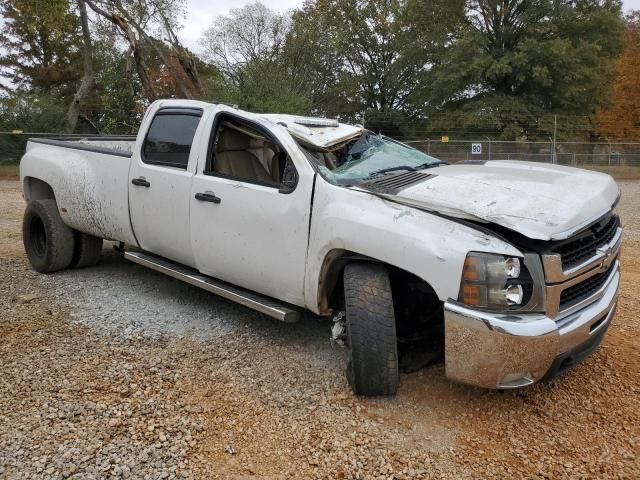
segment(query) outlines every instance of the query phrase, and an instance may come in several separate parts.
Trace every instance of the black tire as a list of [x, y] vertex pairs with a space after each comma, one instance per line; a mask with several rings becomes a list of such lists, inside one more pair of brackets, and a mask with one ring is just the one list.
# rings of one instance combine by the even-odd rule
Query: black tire
[[73, 258], [70, 266], [73, 268], [81, 268], [96, 265], [100, 260], [103, 247], [103, 239], [81, 232], [74, 230], [75, 240], [75, 246]]
[[62, 270], [68, 267], [72, 261], [74, 250], [74, 234], [71, 228], [64, 224], [59, 214], [55, 200], [49, 199], [35, 200], [28, 203], [23, 219], [23, 242], [27, 256], [33, 268], [40, 273], [48, 273]]
[[354, 394], [370, 396], [392, 395], [397, 392], [399, 381], [398, 358], [396, 329], [391, 286], [387, 270], [383, 265], [371, 263], [354, 263], [346, 265], [344, 273], [344, 283], [347, 333], [350, 351], [350, 360], [347, 369], [347, 377]]

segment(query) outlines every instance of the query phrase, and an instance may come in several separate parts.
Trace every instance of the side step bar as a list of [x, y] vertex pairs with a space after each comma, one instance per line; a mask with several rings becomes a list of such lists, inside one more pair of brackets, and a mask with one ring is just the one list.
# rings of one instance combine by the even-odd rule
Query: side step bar
[[124, 258], [140, 265], [147, 267], [208, 291], [235, 302], [248, 307], [284, 322], [292, 323], [299, 320], [301, 312], [294, 307], [263, 296], [204, 275], [194, 270], [148, 253], [125, 251]]

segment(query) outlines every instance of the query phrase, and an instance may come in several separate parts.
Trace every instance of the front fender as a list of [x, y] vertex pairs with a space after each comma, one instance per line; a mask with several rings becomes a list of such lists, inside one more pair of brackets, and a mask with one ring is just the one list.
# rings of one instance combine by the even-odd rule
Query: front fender
[[434, 290], [441, 301], [457, 297], [465, 256], [470, 251], [480, 251], [519, 256], [523, 254], [518, 249], [498, 238], [454, 221], [410, 207], [394, 203], [371, 194], [333, 185], [319, 178], [316, 185], [314, 200], [305, 286], [305, 299], [308, 309], [320, 314], [320, 301], [323, 266], [335, 251], [344, 250], [380, 261], [411, 273], [427, 282]]

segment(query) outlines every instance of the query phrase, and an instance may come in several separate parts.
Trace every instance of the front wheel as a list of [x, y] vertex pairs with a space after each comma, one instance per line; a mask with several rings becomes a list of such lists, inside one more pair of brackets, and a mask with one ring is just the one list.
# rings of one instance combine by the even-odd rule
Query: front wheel
[[40, 273], [48, 273], [57, 271], [67, 268], [71, 263], [74, 253], [74, 231], [64, 223], [59, 214], [55, 200], [48, 199], [29, 201], [23, 219], [23, 242], [27, 256], [33, 268]]
[[387, 270], [383, 265], [372, 263], [355, 263], [346, 265], [344, 273], [344, 282], [347, 334], [350, 351], [350, 358], [346, 376], [354, 393], [367, 396], [392, 395], [397, 392], [399, 381], [397, 341], [395, 319], [391, 286]]

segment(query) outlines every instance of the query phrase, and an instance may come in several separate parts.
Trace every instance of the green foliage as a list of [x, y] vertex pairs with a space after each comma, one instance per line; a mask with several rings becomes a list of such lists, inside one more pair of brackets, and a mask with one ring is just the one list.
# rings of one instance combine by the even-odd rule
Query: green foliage
[[591, 115], [606, 96], [611, 79], [612, 63], [621, 48], [620, 35], [622, 26], [620, 18], [620, 3], [616, 1], [578, 0], [571, 2], [506, 0], [474, 0], [469, 3], [466, 22], [455, 40], [443, 49], [434, 71], [433, 91], [439, 107], [436, 112], [452, 112], [452, 119], [458, 122], [468, 120], [476, 124], [485, 122], [502, 133], [505, 138], [527, 137], [540, 126], [540, 116], [554, 112], [576, 115]]
[[295, 84], [287, 73], [284, 65], [279, 62], [273, 62], [256, 60], [244, 66], [243, 71], [243, 81], [241, 87], [231, 90], [230, 101], [248, 110], [258, 112], [301, 113], [305, 113], [311, 110], [310, 96], [300, 91], [299, 86]]
[[95, 90], [90, 99], [89, 105], [85, 106], [85, 112], [102, 133], [123, 134], [136, 134], [144, 109], [141, 94], [141, 84], [129, 61], [106, 37], [99, 42], [94, 45], [94, 54], [96, 62]]
[[219, 17], [210, 28], [206, 30], [201, 41], [206, 57], [215, 68], [207, 82], [206, 89], [206, 96], [217, 100], [230, 102], [252, 111], [263, 112], [271, 111], [297, 113], [305, 113], [311, 110], [311, 97], [306, 84], [300, 81], [300, 67], [304, 68], [303, 62], [297, 62], [298, 45], [290, 40], [290, 19], [288, 14], [279, 14], [270, 10], [260, 3], [253, 3], [240, 8], [231, 10], [230, 15]]
[[22, 90], [14, 92], [10, 95], [0, 95], [0, 140], [0, 164], [14, 164], [18, 162], [23, 153], [28, 136], [20, 134], [9, 134], [15, 130], [20, 130], [25, 133], [60, 132], [66, 111], [66, 105], [58, 99], [52, 97], [49, 93], [35, 89], [28, 91]]
[[17, 91], [10, 95], [0, 96], [0, 131], [22, 130], [26, 132], [55, 132], [60, 131], [66, 110], [66, 105], [60, 100], [41, 90], [35, 89]]
[[4, 19], [5, 23], [0, 34], [0, 44], [5, 52], [0, 57], [0, 75], [19, 88], [31, 87], [48, 91], [55, 88], [65, 95], [72, 94], [75, 84], [82, 75], [82, 58], [81, 54], [82, 38], [79, 32], [79, 21], [68, 0], [0, 0], [0, 14]]
[[310, 75], [321, 75], [331, 81], [320, 83], [320, 90], [316, 92], [323, 106], [330, 111], [398, 111], [411, 115], [424, 105], [424, 100], [417, 98], [416, 94], [427, 81], [429, 72], [428, 65], [433, 62], [438, 46], [445, 42], [456, 15], [450, 15], [460, 7], [460, 2], [437, 0], [427, 2], [392, 0], [379, 1], [329, 0], [319, 0], [306, 4], [304, 12], [294, 18], [294, 36], [305, 38], [310, 54], [320, 56], [321, 61], [314, 62]]
[[[552, 135], [556, 115], [558, 136], [579, 141], [597, 133], [591, 122], [595, 110], [608, 103], [615, 60], [621, 49], [623, 27], [620, 0], [310, 0], [300, 9], [283, 15], [256, 2], [231, 11], [230, 15], [218, 18], [203, 37], [204, 61], [182, 47], [175, 33], [179, 30], [185, 1], [92, 0], [95, 21], [91, 26], [94, 49], [95, 82], [81, 116], [105, 133], [135, 133], [148, 99], [159, 97], [183, 97], [190, 92], [194, 98], [231, 102], [249, 110], [326, 115], [353, 122], [364, 122], [367, 127], [400, 138], [448, 135], [467, 138], [546, 139]], [[82, 74], [82, 38], [72, 0], [0, 0], [0, 13], [6, 21], [0, 37], [0, 75], [9, 81], [12, 92], [0, 99], [0, 122], [5, 130], [16, 128], [56, 131]], [[124, 18], [134, 36], [123, 42], [127, 32], [114, 26]]]

